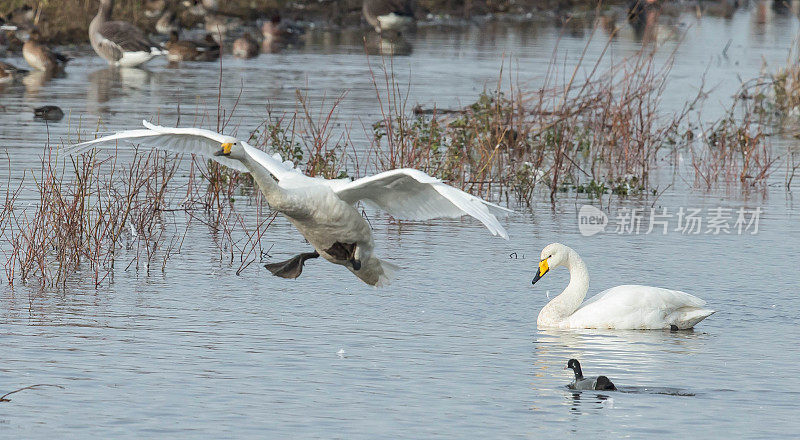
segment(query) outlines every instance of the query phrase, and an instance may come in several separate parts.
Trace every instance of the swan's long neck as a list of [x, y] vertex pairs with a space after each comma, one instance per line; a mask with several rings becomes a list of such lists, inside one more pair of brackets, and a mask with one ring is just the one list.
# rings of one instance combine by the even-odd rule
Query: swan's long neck
[[570, 282], [563, 292], [549, 302], [541, 311], [537, 320], [537, 325], [550, 326], [557, 326], [559, 322], [571, 315], [580, 305], [583, 301], [588, 290], [589, 278], [587, 268], [582, 260], [575, 251], [570, 250], [568, 259], [564, 264], [570, 273]]
[[283, 191], [274, 178], [265, 168], [256, 162], [247, 155], [240, 161], [247, 167], [247, 168], [271, 207], [275, 208]]

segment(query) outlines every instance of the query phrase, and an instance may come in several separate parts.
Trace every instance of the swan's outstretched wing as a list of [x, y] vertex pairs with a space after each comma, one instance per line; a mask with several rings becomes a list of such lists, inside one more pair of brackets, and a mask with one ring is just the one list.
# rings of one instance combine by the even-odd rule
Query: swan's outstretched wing
[[246, 172], [247, 168], [239, 161], [222, 156], [214, 156], [215, 152], [219, 150], [222, 143], [229, 142], [236, 139], [213, 131], [197, 128], [173, 128], [156, 126], [144, 121], [145, 129], [128, 130], [74, 145], [68, 152], [73, 154], [87, 151], [92, 148], [105, 148], [117, 146], [130, 147], [134, 145], [138, 145], [165, 150], [177, 153], [189, 153], [212, 159], [225, 166], [241, 171]]
[[183, 128], [156, 126], [143, 120], [144, 129], [122, 131], [116, 134], [77, 144], [68, 152], [73, 153], [79, 153], [95, 147], [107, 147], [117, 145], [119, 141], [123, 141], [125, 145], [141, 145], [165, 150], [178, 153], [190, 153], [211, 159], [223, 165], [242, 172], [248, 172], [247, 168], [240, 161], [224, 156], [215, 156], [214, 153], [218, 151], [222, 143], [229, 142], [240, 142], [244, 147], [246, 152], [279, 180], [285, 180], [288, 176], [301, 175], [296, 170], [282, 162], [279, 157], [270, 156], [266, 153], [232, 137], [204, 129], [196, 128]]
[[450, 186], [433, 177], [414, 169], [396, 169], [359, 179], [334, 188], [334, 192], [343, 200], [349, 203], [355, 203], [360, 200], [376, 205], [395, 217], [413, 220], [427, 220], [441, 217], [454, 218], [469, 215], [481, 221], [493, 234], [508, 239], [508, 235], [495, 216], [506, 215], [512, 211], [488, 202]]

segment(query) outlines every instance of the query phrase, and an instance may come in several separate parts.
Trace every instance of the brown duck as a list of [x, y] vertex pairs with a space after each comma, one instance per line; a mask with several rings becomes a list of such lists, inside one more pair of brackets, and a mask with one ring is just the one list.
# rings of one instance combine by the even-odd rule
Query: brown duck
[[39, 31], [35, 29], [30, 34], [28, 41], [23, 45], [22, 50], [23, 57], [29, 65], [35, 69], [43, 71], [50, 71], [63, 68], [69, 60], [69, 58], [59, 53], [54, 51], [41, 42], [41, 35]]

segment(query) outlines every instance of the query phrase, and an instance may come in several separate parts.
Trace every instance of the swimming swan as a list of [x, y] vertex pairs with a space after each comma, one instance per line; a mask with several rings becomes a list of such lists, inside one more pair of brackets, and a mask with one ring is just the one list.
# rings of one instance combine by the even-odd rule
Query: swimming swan
[[573, 249], [558, 243], [554, 243], [545, 247], [542, 252], [538, 270], [532, 282], [534, 284], [552, 268], [565, 265], [570, 273], [570, 282], [564, 291], [542, 308], [537, 320], [537, 326], [541, 328], [547, 327], [571, 329], [584, 328], [627, 329], [689, 329], [716, 311], [705, 308], [706, 301], [684, 292], [654, 287], [635, 285], [622, 285], [603, 291], [582, 304], [588, 290], [589, 278], [585, 264]]
[[570, 359], [564, 369], [572, 369], [574, 373], [574, 381], [568, 385], [568, 388], [576, 390], [599, 390], [614, 391], [618, 389], [615, 386], [606, 376], [602, 376], [587, 378], [583, 377], [581, 366], [577, 359]]
[[455, 218], [470, 215], [483, 223], [492, 234], [508, 239], [508, 235], [495, 216], [513, 212], [452, 187], [420, 171], [412, 169], [396, 169], [352, 181], [345, 179], [333, 180], [309, 177], [296, 170], [290, 162], [282, 162], [279, 156], [271, 156], [233, 137], [198, 128], [172, 128], [156, 126], [143, 121], [144, 129], [130, 130], [75, 145], [71, 152], [76, 152], [96, 146], [113, 146], [119, 141], [159, 148], [175, 152], [196, 154], [213, 160], [227, 167], [251, 174], [272, 209], [282, 213], [315, 248], [315, 252], [303, 253], [287, 261], [265, 266], [275, 275], [286, 278], [295, 278], [300, 276], [305, 260], [321, 256], [333, 263], [345, 266], [365, 283], [372, 285], [386, 285], [397, 266], [373, 256], [374, 243], [370, 226], [354, 206], [359, 200], [378, 207], [395, 217], [413, 220], [426, 220], [439, 217]]

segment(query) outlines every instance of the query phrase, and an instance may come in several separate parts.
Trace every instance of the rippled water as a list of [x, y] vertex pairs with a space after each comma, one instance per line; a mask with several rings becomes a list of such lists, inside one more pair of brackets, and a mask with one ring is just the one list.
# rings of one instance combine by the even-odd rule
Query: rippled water
[[[100, 289], [73, 286], [65, 291], [42, 291], [24, 286], [0, 288], [0, 389], [8, 391], [38, 382], [64, 386], [19, 392], [0, 404], [0, 430], [4, 437], [208, 437], [373, 438], [377, 437], [440, 438], [651, 438], [796, 438], [800, 393], [798, 359], [798, 207], [778, 171], [764, 192], [698, 192], [679, 182], [656, 201], [665, 208], [762, 207], [758, 234], [579, 235], [576, 215], [581, 202], [565, 197], [552, 208], [543, 202], [504, 221], [512, 241], [493, 238], [474, 220], [400, 223], [378, 213], [371, 218], [379, 253], [405, 268], [391, 287], [373, 290], [333, 264], [311, 260], [298, 280], [280, 280], [255, 267], [236, 277], [230, 265], [220, 263], [219, 253], [205, 228], [194, 226], [181, 254], [171, 259], [165, 271], [118, 270], [113, 283]], [[175, 70], [156, 60], [145, 71], [112, 72], [87, 53], [70, 64], [67, 75], [37, 86], [34, 81], [0, 90], [0, 143], [10, 155], [13, 180], [35, 168], [48, 131], [54, 143], [75, 133], [79, 119], [85, 128], [125, 129], [156, 115], [174, 124], [178, 102], [184, 124], [214, 111], [218, 66], [192, 63]], [[394, 59], [395, 70], [410, 86], [410, 102], [445, 107], [471, 102], [484, 87], [494, 87], [504, 56], [520, 80], [535, 85], [543, 76], [559, 31], [548, 24], [498, 24], [445, 28], [423, 25], [411, 39], [413, 54]], [[377, 106], [360, 37], [346, 34], [315, 34], [306, 47], [244, 61], [225, 59], [225, 105], [230, 109], [242, 82], [245, 90], [233, 121], [246, 133], [264, 120], [268, 101], [277, 112], [294, 110], [296, 88], [302, 88], [317, 103], [348, 91], [336, 121], [355, 128], [376, 120]], [[691, 332], [633, 331], [541, 331], [535, 325], [538, 310], [567, 284], [566, 270], [557, 270], [530, 288], [540, 248], [554, 240], [573, 246], [584, 257], [592, 276], [590, 293], [622, 283], [650, 284], [688, 291], [707, 300], [717, 312]], [[673, 29], [686, 31], [664, 104], [669, 109], [694, 93], [703, 71], [715, 88], [708, 112], [718, 112], [739, 84], [737, 77], [755, 77], [764, 58], [773, 67], [783, 62], [798, 28], [796, 17], [769, 14], [766, 21], [755, 6], [728, 19], [681, 16], [663, 30], [667, 50], [677, 45], [667, 37]], [[624, 392], [574, 392], [565, 388], [571, 377], [562, 368], [571, 356], [580, 359], [587, 375], [607, 374]], [[266, 233], [274, 256], [281, 258], [309, 248], [291, 225], [280, 219]], [[71, 113], [70, 120], [48, 126], [32, 120], [28, 107], [55, 103]], [[565, 33], [560, 44], [565, 58], [576, 60], [589, 34]], [[626, 27], [611, 48], [617, 58], [634, 52], [642, 45]], [[651, 201], [623, 200], [619, 207], [649, 208]], [[795, 143], [786, 139], [776, 145], [780, 154]]]

